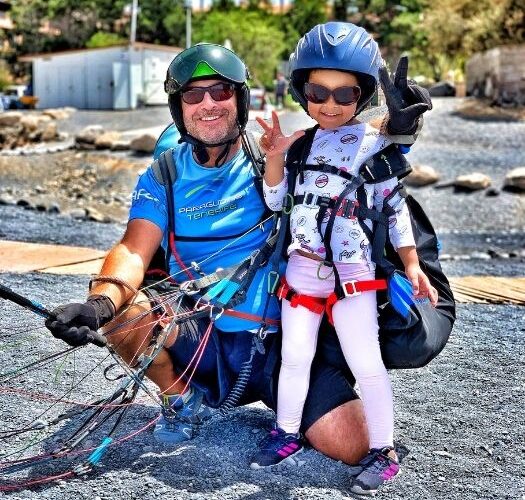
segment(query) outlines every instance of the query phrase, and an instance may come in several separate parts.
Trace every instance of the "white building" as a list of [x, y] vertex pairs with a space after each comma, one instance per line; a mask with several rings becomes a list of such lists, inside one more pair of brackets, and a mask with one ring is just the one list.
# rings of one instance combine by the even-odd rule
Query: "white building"
[[170, 61], [183, 49], [173, 47], [136, 42], [132, 44], [92, 49], [87, 49], [23, 56], [20, 60], [32, 63], [33, 85], [33, 94], [39, 98], [38, 107], [43, 108], [70, 106], [82, 109], [134, 109], [140, 104], [167, 104], [167, 97], [162, 87]]

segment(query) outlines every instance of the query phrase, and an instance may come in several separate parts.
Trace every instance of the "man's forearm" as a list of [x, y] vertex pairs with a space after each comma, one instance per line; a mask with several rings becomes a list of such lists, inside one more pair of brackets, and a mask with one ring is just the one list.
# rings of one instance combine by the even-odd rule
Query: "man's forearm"
[[90, 291], [90, 295], [98, 294], [108, 296], [114, 304], [117, 310], [127, 301], [132, 297], [133, 293], [132, 288], [138, 289], [142, 282], [146, 271], [144, 262], [139, 254], [132, 252], [124, 243], [119, 243], [110, 251], [106, 258], [100, 271], [99, 276], [103, 277], [116, 278], [122, 281], [122, 284], [94, 280]]

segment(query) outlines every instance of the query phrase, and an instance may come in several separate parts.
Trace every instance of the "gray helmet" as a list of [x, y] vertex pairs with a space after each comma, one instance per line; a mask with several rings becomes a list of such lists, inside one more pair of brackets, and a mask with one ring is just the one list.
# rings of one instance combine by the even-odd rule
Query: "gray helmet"
[[371, 35], [362, 28], [350, 23], [340, 22], [329, 22], [314, 27], [300, 39], [295, 50], [290, 57], [290, 70], [291, 74], [290, 85], [292, 96], [307, 112], [307, 101], [304, 95], [304, 86], [312, 69], [330, 69], [351, 72], [357, 77], [361, 90], [361, 95], [357, 105], [356, 114], [360, 112], [372, 98], [376, 90], [378, 81], [378, 72], [383, 63], [377, 43], [373, 39]]
[[240, 132], [244, 129], [248, 120], [248, 115], [250, 98], [247, 83], [249, 73], [243, 61], [232, 51], [220, 45], [205, 43], [201, 43], [183, 51], [174, 58], [168, 69], [164, 87], [168, 97], [170, 111], [175, 124], [183, 139], [188, 136], [183, 120], [181, 104], [181, 90], [190, 82], [201, 79], [211, 78], [224, 80], [235, 84], [237, 97], [237, 116]]

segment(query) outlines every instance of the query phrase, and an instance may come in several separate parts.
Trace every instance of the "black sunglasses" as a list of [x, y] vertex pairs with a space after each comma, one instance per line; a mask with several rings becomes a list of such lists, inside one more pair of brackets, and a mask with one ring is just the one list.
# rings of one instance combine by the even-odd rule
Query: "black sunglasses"
[[235, 92], [235, 87], [233, 84], [224, 82], [225, 83], [218, 83], [208, 87], [192, 87], [182, 91], [181, 96], [183, 101], [188, 104], [197, 104], [203, 101], [205, 94], [208, 93], [214, 101], [220, 102], [221, 101], [225, 101], [231, 98]]
[[325, 103], [332, 95], [337, 104], [344, 106], [352, 104], [358, 101], [361, 95], [361, 90], [359, 86], [344, 86], [333, 89], [330, 89], [324, 86], [318, 84], [307, 82], [304, 86], [304, 94], [307, 100], [315, 104]]

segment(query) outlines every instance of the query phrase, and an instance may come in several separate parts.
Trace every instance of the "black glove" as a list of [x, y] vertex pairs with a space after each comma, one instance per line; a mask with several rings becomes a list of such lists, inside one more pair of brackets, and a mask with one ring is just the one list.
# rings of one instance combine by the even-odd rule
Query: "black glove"
[[76, 303], [60, 306], [52, 312], [53, 317], [45, 321], [46, 327], [50, 330], [53, 336], [62, 340], [68, 344], [75, 347], [85, 345], [90, 342], [98, 346], [102, 347], [106, 345], [106, 338], [97, 332], [98, 329], [113, 319], [115, 315], [115, 306], [109, 297], [102, 295], [91, 295], [84, 304]]
[[379, 76], [381, 85], [386, 99], [386, 103], [389, 111], [389, 121], [387, 127], [387, 133], [394, 135], [408, 135], [412, 134], [416, 131], [419, 117], [428, 110], [432, 109], [432, 104], [429, 92], [421, 86], [407, 80], [408, 68], [408, 57], [404, 56], [399, 59], [393, 83], [385, 66], [379, 68]]

